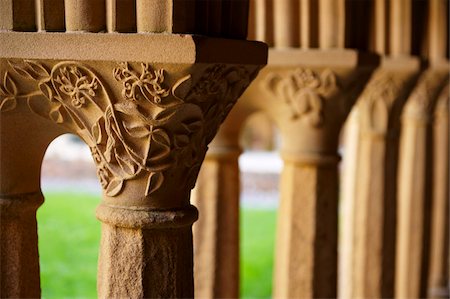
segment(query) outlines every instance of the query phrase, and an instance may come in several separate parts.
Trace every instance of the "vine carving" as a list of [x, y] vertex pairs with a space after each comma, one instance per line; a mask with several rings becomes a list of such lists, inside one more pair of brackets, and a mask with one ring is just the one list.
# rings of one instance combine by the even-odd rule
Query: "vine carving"
[[[166, 173], [174, 169], [186, 171], [186, 183], [189, 188], [193, 187], [208, 145], [212, 139], [220, 124], [231, 109], [234, 103], [258, 72], [258, 67], [214, 65], [202, 71], [200, 76], [188, 75], [175, 80], [168, 80], [166, 76], [175, 77], [162, 69], [153, 69], [148, 63], [140, 63], [140, 69], [127, 63], [121, 63], [112, 70], [113, 79], [122, 86], [121, 97], [113, 99], [101, 79], [89, 68], [77, 62], [60, 62], [51, 67], [50, 72], [44, 64], [30, 60], [8, 61], [12, 70], [5, 72], [0, 87], [0, 111], [5, 112], [15, 109], [18, 100], [25, 100], [30, 110], [39, 115], [54, 122], [65, 126], [78, 135], [88, 144], [97, 167], [97, 175], [103, 188], [108, 196], [117, 196], [123, 189], [126, 181], [142, 175], [147, 175], [146, 195], [150, 195], [160, 189], [164, 182]], [[17, 78], [35, 81], [35, 90], [20, 94], [16, 82]], [[12, 77], [12, 71], [18, 75]]]

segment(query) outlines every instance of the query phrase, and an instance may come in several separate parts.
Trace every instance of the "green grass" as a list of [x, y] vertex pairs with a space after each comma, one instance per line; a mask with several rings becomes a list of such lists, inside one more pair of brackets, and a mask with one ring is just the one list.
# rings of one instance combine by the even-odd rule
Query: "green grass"
[[272, 293], [272, 270], [274, 251], [274, 242], [275, 232], [276, 212], [272, 210], [256, 210], [244, 209], [241, 214], [241, 269], [241, 298], [270, 298]]
[[[98, 248], [100, 237], [100, 223], [95, 217], [95, 209], [100, 200], [97, 196], [82, 194], [65, 193], [46, 193], [46, 203], [38, 210], [39, 247], [41, 270], [41, 285], [43, 298], [96, 298], [96, 279]], [[275, 223], [275, 211], [254, 210], [244, 209], [241, 214], [241, 298], [270, 298], [272, 285], [272, 270]]]
[[46, 200], [44, 204], [38, 211], [39, 251], [40, 257], [42, 298], [96, 298], [96, 279], [98, 248], [100, 237], [100, 224], [95, 217], [95, 209], [100, 200], [98, 197], [90, 195], [63, 193], [46, 194]]

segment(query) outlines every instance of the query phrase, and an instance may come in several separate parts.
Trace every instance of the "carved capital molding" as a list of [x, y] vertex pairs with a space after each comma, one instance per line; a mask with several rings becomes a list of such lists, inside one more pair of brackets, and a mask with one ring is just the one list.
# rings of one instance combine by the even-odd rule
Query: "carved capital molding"
[[439, 94], [447, 83], [448, 86], [449, 78], [448, 69], [444, 68], [445, 69], [428, 69], [420, 76], [417, 83], [408, 99], [403, 112], [402, 117], [404, 121], [411, 121], [420, 124], [425, 124], [429, 122], [433, 114]]
[[297, 68], [285, 74], [281, 74], [276, 72], [271, 72], [267, 74], [262, 83], [263, 87], [275, 96], [281, 99], [289, 107], [291, 120], [305, 119], [310, 126], [315, 127], [322, 127], [324, 122], [324, 110], [325, 102], [334, 94], [340, 90], [336, 73], [329, 69], [325, 69], [321, 72], [306, 68]]
[[346, 68], [298, 66], [282, 67], [271, 66], [263, 70], [244, 96], [251, 98], [251, 104], [268, 114], [278, 126], [283, 137], [283, 151], [288, 155], [304, 155], [306, 160], [316, 163], [316, 159], [310, 159], [311, 156], [333, 153], [337, 148], [338, 136], [342, 125], [349, 112], [370, 76], [372, 69], [354, 66]]
[[360, 119], [361, 123], [361, 130], [365, 133], [370, 133], [371, 136], [375, 135], [379, 136], [383, 136], [388, 133], [388, 128], [393, 125], [392, 121], [398, 121], [399, 115], [407, 96], [412, 88], [417, 72], [413, 71], [399, 71], [387, 70], [382, 68], [374, 73], [358, 100], [357, 104], [361, 115]]
[[[15, 60], [1, 62], [0, 113], [9, 113], [21, 106], [81, 137], [90, 148], [97, 167], [97, 173], [105, 194], [109, 198], [119, 197], [130, 182], [145, 182], [145, 187], [139, 186], [140, 194], [155, 200], [155, 206], [165, 206], [165, 203], [157, 203], [159, 198], [168, 198], [167, 194], [184, 199], [194, 184], [209, 143], [237, 99], [258, 73], [260, 66], [253, 65], [197, 64], [191, 65], [134, 63]], [[166, 177], [170, 177], [170, 183], [166, 183]]]

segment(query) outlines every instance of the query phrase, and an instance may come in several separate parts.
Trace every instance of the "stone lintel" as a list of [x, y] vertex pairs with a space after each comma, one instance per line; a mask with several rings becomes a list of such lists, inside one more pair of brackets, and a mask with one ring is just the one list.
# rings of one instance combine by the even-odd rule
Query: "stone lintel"
[[296, 66], [301, 65], [307, 67], [318, 67], [337, 68], [341, 67], [345, 68], [361, 66], [376, 67], [380, 62], [380, 56], [370, 53], [366, 53], [351, 49], [309, 49], [287, 48], [285, 49], [270, 49], [268, 63], [270, 67], [285, 66]]
[[210, 63], [215, 62], [235, 64], [262, 65], [267, 63], [267, 45], [260, 42], [203, 37], [194, 35], [172, 34], [154, 34], [148, 33], [142, 34], [100, 33], [50, 33], [0, 32], [0, 57], [9, 58], [44, 59], [67, 60], [122, 61], [143, 61], [148, 62], [188, 64], [197, 63]]

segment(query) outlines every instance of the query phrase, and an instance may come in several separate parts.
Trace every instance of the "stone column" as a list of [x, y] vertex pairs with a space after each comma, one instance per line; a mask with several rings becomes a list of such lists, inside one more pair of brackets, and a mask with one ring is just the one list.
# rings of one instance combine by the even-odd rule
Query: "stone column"
[[[192, 36], [167, 35], [163, 36], [153, 35], [143, 39], [158, 47], [149, 52], [148, 60], [160, 62], [117, 62], [100, 48], [91, 53], [82, 52], [70, 53], [79, 60], [70, 61], [47, 59], [32, 60], [18, 58], [0, 60], [2, 73], [11, 74], [0, 86], [1, 98], [0, 106], [6, 115], [20, 115], [18, 108], [23, 109], [34, 117], [78, 135], [90, 148], [103, 191], [103, 200], [97, 211], [97, 217], [102, 223], [102, 239], [100, 249], [98, 275], [98, 294], [100, 298], [192, 298], [194, 294], [192, 238], [191, 225], [197, 218], [197, 211], [190, 203], [190, 191], [194, 186], [209, 143], [238, 98], [255, 77], [267, 58], [265, 45], [251, 42], [202, 39], [200, 46]], [[209, 49], [228, 48], [226, 55], [217, 59], [217, 63], [211, 62]], [[253, 62], [242, 64], [233, 56], [226, 56], [236, 51], [253, 57]], [[84, 34], [63, 34], [59, 43], [70, 43], [75, 39], [84, 40]], [[85, 60], [83, 55], [92, 55], [99, 52], [99, 59]], [[149, 48], [139, 44], [135, 48], [144, 47], [148, 54]], [[121, 45], [131, 47], [123, 39]], [[8, 122], [13, 129], [16, 123]], [[19, 184], [17, 179], [9, 182]], [[31, 43], [37, 42], [30, 38]]]
[[351, 273], [352, 283], [349, 297], [362, 298], [392, 298], [394, 294], [395, 237], [396, 201], [396, 182], [398, 147], [398, 143], [400, 127], [400, 115], [405, 101], [414, 83], [420, 68], [418, 59], [385, 59], [381, 68], [376, 71], [364, 90], [356, 105], [360, 114], [359, 123], [360, 130], [359, 137], [359, 149], [356, 157], [351, 158], [358, 161], [355, 173], [356, 178], [353, 215], [353, 233], [352, 256], [346, 260], [351, 264], [352, 270], [342, 275], [346, 277]]
[[433, 200], [432, 208], [431, 243], [428, 294], [429, 298], [449, 298], [450, 292], [448, 283], [449, 275], [449, 254], [449, 171], [449, 95], [448, 85], [439, 96], [434, 113], [433, 122]]
[[[271, 66], [263, 71], [256, 83], [252, 85], [243, 96], [250, 99], [252, 104], [267, 113], [279, 128], [282, 138], [282, 156], [285, 163], [281, 179], [281, 194], [277, 233], [275, 273], [274, 280], [275, 285], [274, 298], [335, 298], [337, 294], [337, 262], [338, 168], [339, 156], [337, 152], [340, 129], [353, 103], [370, 75], [371, 67], [358, 65], [358, 53], [350, 51], [283, 51], [274, 50], [268, 55]], [[329, 62], [340, 61], [345, 63], [337, 68], [331, 63], [324, 63], [325, 56]]]
[[[60, 128], [55, 128], [51, 122], [43, 119], [31, 112], [28, 105], [24, 104], [28, 99], [20, 97], [30, 88], [17, 77], [17, 73], [10, 69], [6, 60], [0, 58], [0, 77], [4, 79], [0, 83], [0, 205], [0, 298], [37, 298], [41, 296], [39, 269], [38, 238], [36, 215], [36, 211], [44, 201], [40, 188], [40, 179], [41, 165], [47, 145], [57, 136], [65, 132]], [[34, 76], [38, 76], [40, 69], [36, 68], [28, 71]], [[29, 101], [31, 103], [37, 98], [31, 97]], [[35, 128], [40, 128], [39, 132]]]
[[43, 195], [39, 192], [34, 193], [7, 195], [0, 195], [0, 241], [0, 263], [1, 267], [0, 284], [0, 296], [3, 298], [35, 298], [40, 297], [41, 293], [40, 285], [39, 270], [38, 239], [37, 230], [36, 211], [43, 202]]
[[239, 298], [239, 203], [240, 185], [238, 159], [240, 153], [240, 149], [237, 143], [238, 135], [231, 135], [229, 140], [222, 132], [222, 127], [219, 134], [210, 145], [199, 175], [198, 183], [193, 193], [193, 204], [199, 208], [201, 219], [194, 225], [195, 279], [195, 294], [200, 298]]
[[431, 125], [430, 121], [435, 104], [436, 99], [444, 85], [448, 83], [448, 66], [441, 64], [442, 69], [436, 68], [427, 70], [420, 78], [417, 85], [408, 99], [402, 117], [402, 126], [399, 157], [397, 236], [395, 290], [395, 296], [399, 298], [425, 298], [427, 293], [430, 233], [431, 187], [432, 174], [431, 169]]

